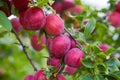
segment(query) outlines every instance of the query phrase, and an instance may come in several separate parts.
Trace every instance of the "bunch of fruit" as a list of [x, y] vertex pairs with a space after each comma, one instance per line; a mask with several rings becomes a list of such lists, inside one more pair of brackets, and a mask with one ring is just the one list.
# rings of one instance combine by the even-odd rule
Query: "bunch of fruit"
[[[7, 16], [11, 15], [11, 5], [15, 5], [13, 6], [17, 9], [20, 16], [16, 18], [11, 19], [11, 22], [13, 26], [13, 28], [16, 32], [20, 32], [22, 29], [30, 31], [39, 31], [39, 34], [33, 34], [30, 39], [31, 45], [32, 46], [34, 50], [39, 51], [43, 49], [45, 44], [47, 47], [49, 52], [49, 56], [46, 63], [48, 66], [52, 66], [53, 67], [48, 70], [40, 69], [33, 75], [27, 75], [24, 80], [66, 80], [66, 79], [62, 73], [62, 71], [63, 71], [70, 75], [75, 73], [79, 67], [80, 68], [83, 65], [81, 59], [82, 61], [85, 57], [85, 52], [81, 49], [80, 48], [78, 43], [76, 39], [65, 30], [65, 27], [64, 22], [62, 19], [62, 18], [67, 21], [71, 19], [65, 14], [77, 15], [80, 14], [83, 10], [84, 9], [80, 6], [75, 4], [74, 1], [75, 0], [66, 0], [60, 1], [56, 0], [52, 6], [55, 11], [61, 15], [59, 16], [56, 14], [50, 13], [52, 14], [45, 14], [44, 10], [42, 8], [35, 6], [28, 6], [29, 2], [30, 3], [32, 2], [29, 0], [12, 0], [11, 2], [7, 0], [4, 0], [2, 1], [8, 5], [10, 9], [8, 10], [4, 9], [4, 7], [0, 7], [0, 11], [1, 10], [6, 13]], [[116, 10], [108, 15], [108, 20], [112, 25], [116, 27], [120, 26], [120, 1], [116, 6]], [[98, 46], [101, 52], [105, 52], [110, 48], [108, 47], [111, 47], [106, 44], [101, 44]], [[52, 74], [48, 77], [47, 73], [51, 72], [50, 73]], [[85, 21], [84, 24], [87, 24], [88, 22], [89, 21]]]
[[[56, 71], [52, 74], [57, 73], [56, 76], [51, 76], [56, 80], [65, 80], [64, 76], [62, 74], [58, 73], [61, 68], [61, 67], [64, 63], [65, 71], [69, 74], [73, 74], [76, 70], [78, 68], [81, 66], [82, 66], [82, 64], [80, 60], [84, 58], [84, 52], [78, 48], [76, 46], [76, 41], [69, 35], [65, 35], [64, 32], [64, 23], [62, 19], [56, 14], [50, 14], [46, 15], [42, 9], [42, 8], [31, 6], [33, 7], [29, 7], [27, 6], [29, 1], [24, 0], [20, 0], [16, 1], [17, 0], [12, 0], [14, 5], [18, 10], [20, 15], [20, 19], [19, 17], [11, 19], [12, 25], [13, 25], [13, 29], [17, 32], [21, 31], [22, 29], [27, 30], [34, 30], [34, 31], [38, 30], [42, 31], [43, 29], [43, 33], [39, 34], [33, 34], [30, 39], [32, 47], [37, 51], [41, 51], [39, 50], [43, 49], [43, 45], [47, 45], [48, 49], [50, 53], [50, 57], [48, 59], [47, 64], [51, 66], [54, 66], [55, 70]], [[44, 70], [42, 69], [43, 70], [38, 70], [35, 75], [34, 74], [34, 80], [42, 80], [42, 79], [47, 80], [46, 75], [45, 73], [44, 75]], [[33, 77], [32, 75], [28, 75], [25, 79], [26, 80], [33, 80], [31, 77]], [[22, 3], [25, 3], [23, 6]], [[21, 5], [22, 7], [22, 8], [20, 7]], [[47, 37], [48, 35], [49, 37], [49, 38]], [[68, 1], [69, 3], [69, 0]]]

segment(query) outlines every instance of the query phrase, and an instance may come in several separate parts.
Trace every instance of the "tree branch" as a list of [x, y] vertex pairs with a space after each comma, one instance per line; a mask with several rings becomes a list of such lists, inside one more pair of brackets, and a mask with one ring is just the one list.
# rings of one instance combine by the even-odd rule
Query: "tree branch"
[[82, 46], [72, 35], [65, 27], [64, 29], [70, 36], [79, 46], [81, 49], [82, 47]]
[[26, 50], [26, 46], [24, 45], [19, 37], [18, 33], [13, 29], [12, 30], [12, 31], [15, 35], [16, 37], [23, 49], [23, 51], [27, 58], [31, 64], [35, 71], [37, 71], [37, 69], [31, 58]]

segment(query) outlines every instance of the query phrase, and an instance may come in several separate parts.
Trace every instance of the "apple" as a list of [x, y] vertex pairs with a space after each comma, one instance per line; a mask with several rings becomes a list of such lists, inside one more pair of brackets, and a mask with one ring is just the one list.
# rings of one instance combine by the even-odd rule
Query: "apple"
[[44, 25], [46, 21], [46, 17], [42, 9], [41, 9], [37, 7], [32, 7], [28, 8], [24, 13], [22, 13], [20, 17], [21, 17], [20, 20], [21, 24], [22, 24], [24, 29], [27, 30], [41, 30], [39, 29], [43, 28]]
[[23, 28], [19, 21], [19, 18], [17, 16], [16, 18], [12, 18], [11, 21], [13, 28], [16, 32], [20, 32]]
[[100, 44], [99, 47], [102, 52], [106, 52], [109, 48], [110, 46], [106, 44]]
[[63, 57], [68, 50], [69, 50], [71, 45], [71, 41], [70, 41], [69, 37], [68, 37], [64, 35], [60, 35], [58, 36], [57, 36], [53, 39], [50, 49], [49, 49], [51, 53], [54, 57], [59, 58]]
[[23, 79], [26, 80], [34, 80], [34, 76], [32, 75], [28, 75]]
[[120, 26], [120, 13], [115, 11], [113, 12], [111, 12], [108, 16], [108, 22], [116, 28]]
[[65, 56], [65, 59], [64, 60], [67, 65], [72, 67], [77, 68], [81, 66], [82, 64], [80, 60], [84, 58], [84, 52], [77, 48], [73, 48], [67, 52]]
[[37, 34], [33, 34], [35, 35], [32, 35], [30, 40], [32, 47], [37, 51], [41, 51], [39, 50], [43, 49], [43, 45], [47, 44], [46, 43], [46, 39], [44, 35], [40, 35], [40, 36]]
[[47, 61], [47, 65], [50, 65], [55, 67], [59, 69], [60, 68], [60, 64], [61, 60], [57, 58], [53, 58], [55, 57], [51, 58], [49, 57]]
[[44, 74], [44, 70], [42, 69], [40, 70], [38, 70], [34, 76], [34, 80], [47, 80], [46, 74]]
[[78, 69], [67, 65], [65, 67], [65, 72], [66, 72], [71, 75], [72, 73], [73, 75], [76, 71]]
[[54, 36], [60, 35], [63, 31], [64, 29], [64, 23], [60, 17], [55, 14], [49, 14], [46, 18], [46, 23], [44, 28], [47, 34]]

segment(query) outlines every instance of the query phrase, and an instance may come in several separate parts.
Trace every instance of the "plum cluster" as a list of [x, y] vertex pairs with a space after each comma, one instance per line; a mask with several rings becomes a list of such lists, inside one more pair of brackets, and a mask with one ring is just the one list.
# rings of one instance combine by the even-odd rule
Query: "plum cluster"
[[[77, 47], [76, 40], [74, 40], [75, 39], [69, 36], [69, 35], [65, 35], [64, 28], [65, 28], [64, 22], [63, 22], [62, 18], [58, 16], [57, 14], [49, 14], [47, 15], [45, 14], [45, 12], [42, 10], [42, 8], [36, 7], [34, 6], [29, 7], [27, 6], [29, 2], [29, 0], [12, 0], [14, 5], [18, 10], [20, 15], [19, 19], [18, 17], [16, 18], [11, 19], [11, 23], [12, 23], [13, 27], [14, 30], [16, 30], [16, 32], [18, 32], [21, 31], [23, 28], [24, 30], [28, 30], [36, 31], [37, 30], [43, 31], [43, 33], [42, 34], [34, 34], [31, 36], [30, 41], [31, 42], [31, 45], [35, 51], [39, 51], [45, 47], [42, 46], [47, 45], [50, 54], [50, 57], [49, 56], [46, 64], [52, 66], [55, 68], [55, 71], [53, 74], [57, 73], [56, 76], [54, 76], [54, 80], [66, 80], [65, 77], [61, 73], [57, 73], [61, 69], [61, 65], [64, 64], [64, 67], [63, 67], [65, 72], [67, 72], [68, 74], [72, 74], [75, 73], [76, 70], [81, 66], [82, 66], [81, 59], [83, 59], [84, 58], [84, 52], [78, 48]], [[48, 80], [45, 73], [44, 72], [46, 72], [45, 70], [41, 69], [36, 72], [35, 75], [29, 75], [25, 77], [25, 80]], [[71, 4], [67, 4], [67, 2], [73, 1], [72, 0], [66, 0], [64, 1], [64, 4], [67, 4], [67, 5], [64, 6], [64, 10], [69, 8], [69, 6], [73, 5], [73, 7], [75, 7], [77, 9], [77, 6], [74, 5], [74, 3]], [[71, 8], [69, 11], [73, 12]], [[26, 3], [23, 6], [22, 3]], [[49, 80], [53, 80], [53, 79], [50, 78]], [[20, 6], [22, 6], [22, 10]], [[54, 5], [55, 5], [56, 3]]]
[[[22, 29], [30, 31], [30, 30], [35, 31], [40, 30], [38, 31], [43, 31], [42, 33], [38, 34], [33, 34], [30, 39], [31, 45], [32, 46], [34, 50], [39, 51], [43, 49], [45, 44], [48, 48], [49, 54], [49, 56], [46, 63], [48, 66], [52, 66], [55, 69], [54, 72], [51, 72], [53, 75], [48, 79], [46, 72], [48, 72], [43, 69], [39, 70], [33, 75], [27, 75], [24, 80], [65, 80], [67, 79], [59, 72], [63, 67], [63, 71], [70, 75], [75, 73], [78, 68], [82, 66], [82, 64], [81, 60], [84, 59], [84, 52], [77, 47], [77, 43], [75, 39], [70, 35], [68, 33], [66, 36], [65, 30], [64, 32], [65, 27], [64, 23], [61, 17], [60, 17], [62, 14], [62, 17], [66, 20], [69, 18], [62, 13], [69, 14], [69, 13], [72, 15], [80, 14], [83, 10], [84, 9], [80, 6], [75, 4], [74, 1], [75, 0], [62, 0], [61, 2], [57, 0], [55, 2], [52, 6], [55, 11], [61, 15], [59, 16], [57, 14], [50, 13], [52, 14], [45, 14], [45, 13], [42, 8], [34, 6], [28, 7], [28, 4], [30, 0], [12, 0], [11, 2], [8, 0], [4, 0], [2, 1], [8, 5], [10, 9], [8, 10], [11, 10], [11, 5], [9, 4], [13, 4], [16, 9], [18, 10], [20, 17], [18, 17], [11, 19], [11, 22], [13, 26], [13, 28], [16, 32], [20, 32]], [[108, 17], [108, 21], [114, 26], [116, 27], [120, 26], [120, 1], [116, 6], [116, 7], [115, 11], [110, 13]], [[106, 44], [100, 44], [99, 47], [102, 52], [106, 52], [108, 50], [109, 46]], [[8, 12], [4, 10], [4, 7], [0, 7], [0, 10], [3, 10], [6, 14], [8, 17], [11, 13], [11, 11], [8, 11]], [[85, 21], [84, 24], [87, 24], [88, 21]]]
[[[38, 71], [34, 74], [36, 75], [31, 75], [31, 74], [26, 76], [24, 80], [54, 80], [52, 79], [47, 79], [46, 75], [43, 73], [46, 72], [42, 69]], [[64, 76], [60, 74], [56, 75], [57, 76], [53, 79], [56, 80], [66, 80]]]
[[79, 21], [75, 21], [73, 18], [72, 20], [72, 16], [77, 16], [83, 12], [84, 10], [84, 8], [82, 6], [75, 3], [75, 0], [55, 0], [54, 5], [53, 3], [52, 7], [56, 12], [57, 13], [67, 22], [72, 22], [74, 26], [75, 27], [76, 27], [80, 26], [80, 22]]
[[54, 10], [58, 13], [62, 15], [64, 13], [71, 13], [72, 15], [81, 13], [83, 10], [83, 9], [80, 5], [76, 5], [74, 1], [75, 0], [58, 0], [60, 1], [56, 0], [55, 0], [54, 4], [52, 6]]

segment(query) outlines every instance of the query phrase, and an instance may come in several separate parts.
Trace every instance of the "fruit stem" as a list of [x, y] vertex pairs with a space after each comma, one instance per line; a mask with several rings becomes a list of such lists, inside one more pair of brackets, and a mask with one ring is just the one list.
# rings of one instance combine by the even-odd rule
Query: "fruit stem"
[[82, 46], [72, 35], [65, 27], [64, 29], [70, 36], [79, 46], [81, 50]]
[[35, 71], [37, 71], [37, 69], [31, 58], [28, 53], [26, 49], [26, 47], [23, 43], [19, 37], [18, 33], [13, 29], [12, 30], [12, 31], [15, 35], [16, 37], [23, 49], [23, 51], [27, 58], [31, 64]]

